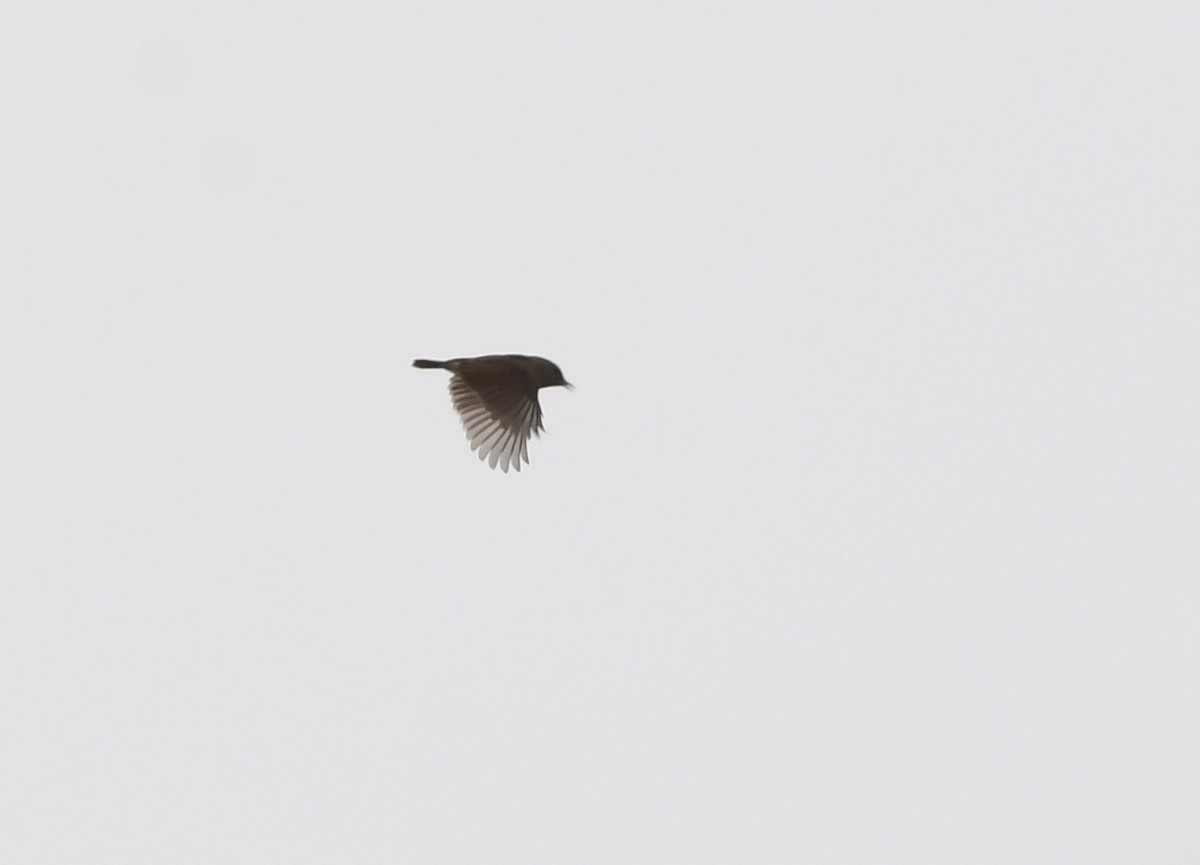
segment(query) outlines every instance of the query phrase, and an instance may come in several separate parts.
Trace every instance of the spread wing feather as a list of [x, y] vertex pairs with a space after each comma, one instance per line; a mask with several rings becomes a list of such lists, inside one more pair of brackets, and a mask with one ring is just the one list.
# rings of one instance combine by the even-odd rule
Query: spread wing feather
[[487, 460], [491, 468], [500, 467], [505, 473], [512, 467], [520, 472], [522, 459], [528, 465], [527, 443], [530, 437], [543, 429], [541, 412], [536, 387], [513, 386], [512, 382], [480, 382], [473, 386], [457, 374], [450, 379], [450, 390], [454, 406], [460, 416], [472, 449], [478, 452], [480, 460]]

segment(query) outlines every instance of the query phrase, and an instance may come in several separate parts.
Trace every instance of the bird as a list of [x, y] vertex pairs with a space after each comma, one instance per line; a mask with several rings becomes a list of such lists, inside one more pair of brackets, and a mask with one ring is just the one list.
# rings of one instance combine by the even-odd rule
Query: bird
[[446, 369], [452, 373], [449, 385], [453, 405], [460, 416], [472, 449], [494, 469], [498, 465], [506, 474], [510, 466], [520, 472], [522, 459], [528, 465], [527, 443], [532, 435], [538, 435], [544, 429], [538, 395], [539, 388], [558, 386], [573, 390], [556, 364], [542, 357], [511, 354], [440, 360], [416, 359], [411, 365], [423, 369]]

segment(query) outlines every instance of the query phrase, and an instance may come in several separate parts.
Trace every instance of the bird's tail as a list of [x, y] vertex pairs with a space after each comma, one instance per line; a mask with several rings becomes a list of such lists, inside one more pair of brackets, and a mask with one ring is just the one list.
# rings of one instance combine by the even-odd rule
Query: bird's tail
[[450, 364], [446, 361], [440, 361], [424, 359], [415, 359], [412, 364], [413, 367], [425, 369], [443, 368], [448, 369]]

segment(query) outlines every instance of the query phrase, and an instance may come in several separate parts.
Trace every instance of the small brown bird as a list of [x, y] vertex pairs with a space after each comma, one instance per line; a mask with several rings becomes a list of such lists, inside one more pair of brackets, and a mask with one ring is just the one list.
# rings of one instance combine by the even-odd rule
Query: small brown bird
[[557, 365], [541, 357], [518, 355], [492, 355], [473, 358], [459, 358], [442, 361], [419, 359], [413, 361], [413, 367], [447, 369], [453, 373], [449, 386], [454, 406], [460, 416], [472, 449], [493, 468], [499, 465], [505, 473], [511, 466], [520, 472], [522, 459], [528, 464], [527, 443], [532, 435], [539, 435], [542, 430], [542, 413], [538, 400], [538, 389], [560, 385], [573, 390]]

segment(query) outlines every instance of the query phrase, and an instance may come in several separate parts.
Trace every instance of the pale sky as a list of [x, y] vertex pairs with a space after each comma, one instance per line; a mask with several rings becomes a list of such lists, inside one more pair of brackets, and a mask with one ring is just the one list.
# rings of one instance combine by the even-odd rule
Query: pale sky
[[[1197, 400], [1200, 254], [1200, 7], [1179, 3], [285, 3], [17, 3], [0, 34], [0, 826], [0, 861], [16, 863], [418, 863], [539, 865], [1193, 863], [1200, 860], [1200, 404]], [[440, 372], [410, 369], [410, 361], [501, 352], [546, 355], [578, 388], [543, 392], [546, 430], [521, 474], [492, 472], [471, 453]]]

